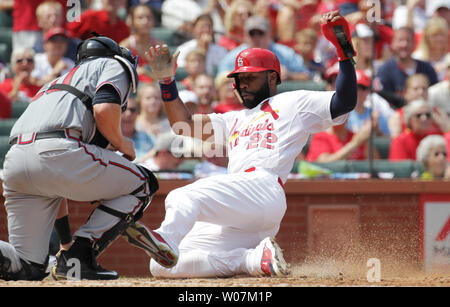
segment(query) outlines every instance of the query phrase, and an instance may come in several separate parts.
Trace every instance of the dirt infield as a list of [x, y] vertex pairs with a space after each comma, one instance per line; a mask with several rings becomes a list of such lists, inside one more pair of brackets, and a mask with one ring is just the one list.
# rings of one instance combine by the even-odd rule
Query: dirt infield
[[0, 281], [0, 287], [184, 287], [296, 287], [340, 287], [359, 286], [361, 287], [372, 286], [405, 287], [450, 287], [450, 274], [426, 274], [417, 270], [405, 270], [397, 272], [393, 271], [382, 273], [380, 282], [368, 282], [366, 274], [361, 268], [348, 266], [340, 267], [333, 264], [322, 264], [309, 264], [294, 266], [290, 275], [283, 278], [269, 278], [265, 277], [257, 278], [250, 278], [246, 276], [241, 276], [230, 278], [184, 279], [163, 279], [151, 277], [145, 278], [121, 277], [117, 280], [111, 281], [54, 281], [49, 277], [40, 282], [8, 281], [10, 282]]

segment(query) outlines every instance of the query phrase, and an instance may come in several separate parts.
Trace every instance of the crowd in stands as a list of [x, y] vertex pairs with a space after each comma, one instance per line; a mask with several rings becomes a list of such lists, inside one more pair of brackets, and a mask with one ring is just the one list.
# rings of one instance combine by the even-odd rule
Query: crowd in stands
[[[154, 83], [145, 53], [152, 44], [167, 43], [173, 52], [179, 50], [177, 79], [181, 97], [192, 113], [222, 113], [243, 109], [242, 105], [233, 94], [232, 81], [225, 76], [234, 69], [236, 55], [248, 47], [270, 48], [280, 59], [282, 82], [296, 82], [300, 90], [304, 82], [312, 82], [332, 91], [338, 72], [336, 50], [320, 33], [320, 15], [331, 10], [339, 10], [349, 22], [356, 54], [358, 97], [357, 105], [344, 124], [311, 136], [307, 148], [297, 159], [309, 162], [333, 162], [341, 160], [362, 160], [383, 158], [374, 146], [369, 146], [374, 137], [390, 139], [388, 161], [412, 160], [422, 164], [424, 171], [419, 176], [426, 178], [450, 178], [449, 162], [450, 136], [450, 0], [384, 0], [378, 1], [354, 0], [81, 0], [81, 14], [73, 21], [73, 8], [66, 0], [0, 0], [0, 10], [12, 17], [11, 58], [0, 58], [0, 118], [10, 118], [12, 105], [18, 101], [32, 102], [32, 98], [42, 85], [68, 72], [75, 64], [78, 43], [96, 33], [110, 37], [139, 56], [138, 74], [140, 83], [136, 96], [129, 98], [128, 107], [122, 118], [122, 131], [135, 142], [137, 158], [157, 170], [178, 168], [184, 161], [168, 148], [171, 128], [165, 115], [158, 85]], [[226, 168], [226, 160], [202, 157], [202, 175], [207, 168], [220, 173]], [[160, 29], [171, 32], [167, 40], [155, 34]]]

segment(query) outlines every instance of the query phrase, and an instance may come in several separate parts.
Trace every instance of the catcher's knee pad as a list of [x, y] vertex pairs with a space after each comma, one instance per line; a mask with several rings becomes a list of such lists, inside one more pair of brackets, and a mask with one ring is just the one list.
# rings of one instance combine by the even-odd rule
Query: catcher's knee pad
[[134, 195], [143, 202], [143, 206], [135, 215], [135, 221], [141, 218], [144, 212], [150, 203], [153, 194], [155, 194], [159, 188], [159, 184], [157, 179], [153, 173], [149, 170], [143, 166], [136, 164], [137, 167], [146, 179], [143, 185], [142, 185], [137, 189], [130, 194]]
[[157, 179], [153, 173], [148, 169], [141, 165], [137, 164], [136, 165], [136, 166], [146, 178], [146, 183], [148, 184], [148, 188], [151, 195], [153, 195], [159, 188], [159, 184]]
[[140, 165], [136, 165], [146, 179], [144, 183], [134, 191], [130, 193], [142, 202], [142, 204], [137, 212], [133, 213], [124, 213], [100, 204], [97, 208], [109, 214], [119, 218], [119, 222], [103, 234], [102, 237], [93, 244], [94, 255], [97, 256], [104, 250], [119, 236], [133, 223], [137, 221], [142, 217], [144, 212], [150, 204], [152, 196], [159, 189], [159, 185], [157, 179], [151, 171]]

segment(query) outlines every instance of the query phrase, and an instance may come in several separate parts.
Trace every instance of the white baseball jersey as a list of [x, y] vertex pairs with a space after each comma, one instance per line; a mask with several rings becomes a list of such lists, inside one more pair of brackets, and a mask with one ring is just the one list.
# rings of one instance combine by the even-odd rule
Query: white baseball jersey
[[194, 278], [221, 276], [231, 276], [237, 274], [253, 274], [261, 269], [260, 258], [253, 262], [247, 256], [264, 237], [276, 235], [287, 207], [284, 189], [279, 183], [280, 179], [285, 182], [296, 158], [307, 141], [309, 135], [326, 129], [333, 125], [344, 123], [347, 114], [332, 120], [330, 110], [330, 103], [334, 92], [291, 91], [279, 94], [264, 101], [255, 108], [221, 114], [209, 114], [213, 128], [216, 142], [226, 142], [229, 156], [228, 174], [206, 177], [170, 192], [165, 201], [166, 217], [157, 232], [180, 248], [180, 256], [176, 266], [169, 269], [163, 267], [151, 260], [150, 269], [153, 276], [171, 278], [189, 277]]
[[296, 158], [307, 141], [310, 134], [324, 130], [334, 125], [344, 123], [347, 114], [332, 120], [330, 110], [330, 102], [334, 92], [323, 92], [299, 90], [281, 93], [266, 100], [255, 108], [218, 114], [209, 114], [214, 130], [216, 141], [227, 143], [229, 156], [228, 173], [242, 172], [251, 168], [266, 169], [277, 175], [285, 182]]

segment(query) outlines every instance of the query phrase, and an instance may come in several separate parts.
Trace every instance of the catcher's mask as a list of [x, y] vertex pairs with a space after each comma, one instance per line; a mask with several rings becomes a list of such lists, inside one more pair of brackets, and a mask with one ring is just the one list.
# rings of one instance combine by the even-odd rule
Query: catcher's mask
[[[115, 41], [110, 38], [103, 36], [97, 36], [88, 39], [79, 44], [77, 51], [77, 56], [76, 65], [80, 64], [84, 60], [93, 57], [102, 57], [113, 58], [118, 60], [128, 74], [130, 79], [132, 92], [136, 93], [138, 82], [137, 68], [138, 64], [138, 56], [133, 56], [130, 50], [124, 47], [119, 46]], [[122, 108], [123, 112], [126, 108], [126, 103], [127, 99], [126, 98]]]

